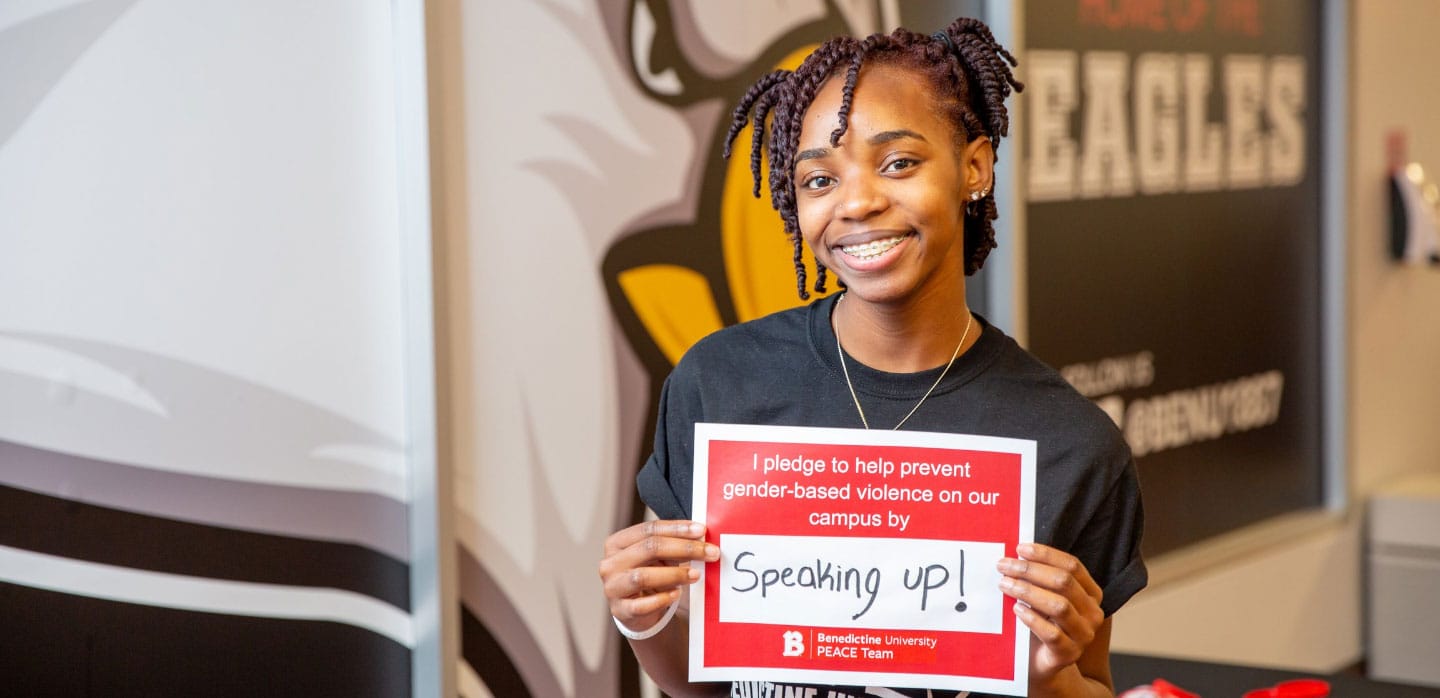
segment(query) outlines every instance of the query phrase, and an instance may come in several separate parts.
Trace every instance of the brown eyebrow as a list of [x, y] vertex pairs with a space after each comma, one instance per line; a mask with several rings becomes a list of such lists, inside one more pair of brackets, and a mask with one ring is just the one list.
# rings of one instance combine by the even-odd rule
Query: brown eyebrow
[[[906, 129], [896, 129], [878, 133], [866, 140], [869, 145], [876, 146], [906, 138], [916, 139], [923, 142], [929, 142], [924, 136], [916, 132]], [[830, 148], [814, 148], [801, 151], [794, 157], [797, 165], [802, 161], [826, 157], [830, 152]]]
[[795, 156], [795, 162], [797, 165], [804, 160], [813, 159], [818, 159], [827, 156], [830, 152], [830, 148], [814, 148], [801, 151]]
[[929, 142], [921, 134], [907, 129], [898, 129], [894, 130], [886, 131], [873, 135], [867, 142], [871, 145], [879, 145], [903, 138], [913, 138], [925, 142]]

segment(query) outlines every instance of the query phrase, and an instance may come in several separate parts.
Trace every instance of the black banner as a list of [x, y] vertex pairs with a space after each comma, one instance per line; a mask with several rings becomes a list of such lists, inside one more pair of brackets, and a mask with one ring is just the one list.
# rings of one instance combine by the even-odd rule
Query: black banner
[[1320, 394], [1320, 29], [1317, 5], [1299, 0], [1049, 0], [1026, 3], [1022, 147], [1025, 162], [1029, 347], [1119, 422], [1137, 457], [1147, 509], [1146, 553], [1159, 553], [1278, 514], [1321, 505]]

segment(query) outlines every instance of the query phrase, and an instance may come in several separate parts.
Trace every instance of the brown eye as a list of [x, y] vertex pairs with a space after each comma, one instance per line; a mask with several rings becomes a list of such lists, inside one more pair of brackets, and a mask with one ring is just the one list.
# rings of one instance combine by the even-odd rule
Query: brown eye
[[827, 188], [833, 184], [834, 180], [830, 177], [821, 175], [817, 175], [806, 179], [802, 183], [802, 188], [809, 190], [818, 190]]
[[896, 172], [909, 169], [920, 163], [919, 161], [911, 158], [897, 158], [885, 164], [882, 172]]

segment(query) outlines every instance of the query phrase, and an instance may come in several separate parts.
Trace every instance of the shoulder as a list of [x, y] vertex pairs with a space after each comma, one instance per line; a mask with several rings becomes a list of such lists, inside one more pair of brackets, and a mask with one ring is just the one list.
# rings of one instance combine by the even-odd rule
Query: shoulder
[[1068, 404], [1076, 402], [1090, 402], [1081, 395], [1054, 369], [1020, 346], [1016, 341], [1001, 330], [987, 323], [985, 330], [986, 340], [993, 342], [994, 350], [986, 376], [1016, 398], [1038, 402], [1058, 401]]
[[1064, 451], [1080, 450], [1087, 453], [1089, 461], [1106, 464], [1112, 469], [1122, 467], [1131, 457], [1122, 434], [1111, 417], [1093, 401], [1080, 393], [1054, 369], [1021, 347], [1007, 336], [1002, 336], [1001, 345], [987, 375], [993, 407], [1006, 411], [1014, 419], [1024, 423], [1031, 433], [1051, 435], [1049, 446]]

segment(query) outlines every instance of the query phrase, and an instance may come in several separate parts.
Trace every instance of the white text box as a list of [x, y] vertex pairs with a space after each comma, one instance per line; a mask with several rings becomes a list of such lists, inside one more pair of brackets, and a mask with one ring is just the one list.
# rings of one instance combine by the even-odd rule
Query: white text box
[[719, 621], [869, 629], [903, 629], [998, 633], [1002, 630], [1003, 595], [997, 586], [1001, 577], [995, 565], [1005, 552], [1002, 543], [890, 538], [850, 538], [721, 534]]

